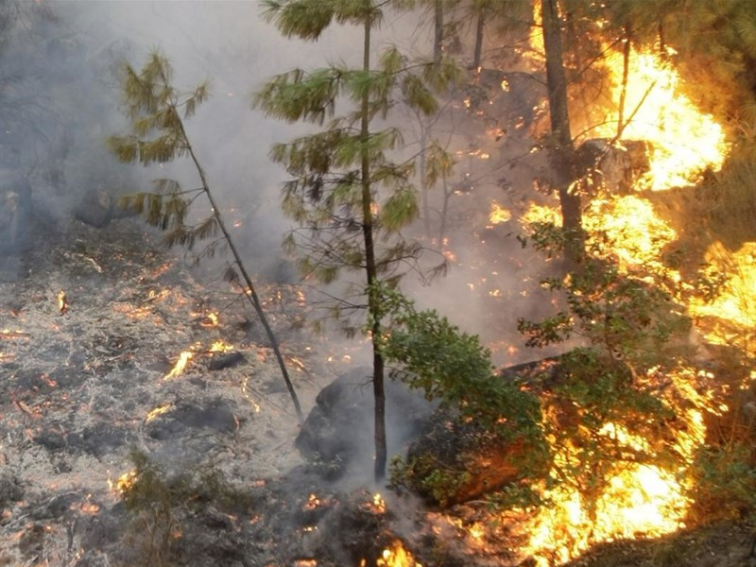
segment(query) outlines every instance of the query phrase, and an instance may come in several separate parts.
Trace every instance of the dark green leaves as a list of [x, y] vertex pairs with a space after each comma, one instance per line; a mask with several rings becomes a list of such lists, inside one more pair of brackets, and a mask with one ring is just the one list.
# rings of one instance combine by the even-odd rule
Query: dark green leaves
[[260, 108], [268, 115], [291, 122], [302, 120], [315, 123], [322, 124], [327, 117], [331, 117], [334, 113], [336, 99], [342, 90], [344, 75], [344, 70], [336, 68], [326, 68], [317, 70], [309, 74], [297, 69], [288, 72], [277, 76], [259, 91], [252, 96], [252, 103], [254, 108]]

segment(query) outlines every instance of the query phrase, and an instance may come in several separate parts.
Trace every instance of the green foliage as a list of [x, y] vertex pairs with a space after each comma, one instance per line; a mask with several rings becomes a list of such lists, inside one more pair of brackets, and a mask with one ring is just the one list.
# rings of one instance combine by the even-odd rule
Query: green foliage
[[340, 24], [358, 24], [369, 18], [377, 24], [381, 18], [381, 10], [372, 3], [361, 0], [318, 0], [314, 2], [310, 0], [263, 0], [263, 17], [268, 21], [274, 22], [277, 28], [287, 37], [297, 36], [302, 39], [315, 41], [334, 21]]
[[710, 522], [719, 519], [740, 519], [745, 516], [753, 517], [756, 512], [756, 469], [753, 465], [753, 456], [752, 440], [745, 439], [724, 446], [703, 448], [698, 452], [693, 468], [695, 475], [692, 485], [691, 495], [696, 502], [694, 512], [702, 522]]
[[[527, 336], [526, 346], [542, 347], [562, 342], [577, 334], [612, 357], [640, 370], [668, 361], [670, 353], [667, 347], [673, 337], [683, 337], [690, 330], [690, 322], [672, 296], [675, 290], [666, 287], [666, 282], [652, 272], [629, 275], [622, 272], [616, 262], [607, 257], [601, 258], [590, 254], [606, 248], [606, 244], [594, 235], [586, 243], [587, 251], [580, 260], [580, 267], [563, 278], [551, 278], [544, 280], [542, 285], [551, 291], [563, 294], [566, 309], [540, 322], [518, 320], [518, 329]], [[535, 224], [533, 239], [536, 247], [552, 256], [569, 241], [560, 229], [549, 224]]]
[[129, 517], [128, 538], [134, 542], [133, 550], [141, 564], [160, 567], [172, 564], [171, 558], [176, 538], [180, 537], [183, 522], [187, 515], [209, 505], [228, 512], [242, 510], [251, 505], [250, 499], [231, 486], [220, 472], [207, 467], [172, 476], [142, 453], [134, 449], [129, 455], [134, 467], [128, 481], [118, 486], [121, 498]]
[[430, 495], [433, 500], [443, 507], [454, 501], [458, 494], [471, 479], [471, 475], [469, 471], [444, 467], [437, 459], [431, 458], [428, 454], [407, 463], [400, 457], [394, 458], [391, 463], [390, 478], [393, 486], [405, 485], [417, 487], [422, 493]]
[[[380, 277], [391, 286], [396, 285], [402, 272], [415, 261], [421, 247], [404, 241], [399, 231], [418, 217], [417, 192], [412, 182], [415, 171], [413, 159], [395, 164], [391, 153], [403, 144], [401, 131], [393, 126], [374, 130], [370, 124], [375, 117], [385, 118], [400, 103], [423, 115], [431, 115], [439, 109], [434, 93], [446, 88], [461, 75], [449, 61], [436, 70], [431, 63], [412, 64], [396, 47], [390, 46], [378, 55], [375, 66], [355, 69], [334, 65], [307, 72], [297, 69], [276, 76], [253, 95], [251, 104], [270, 116], [291, 122], [304, 121], [326, 126], [323, 131], [272, 146], [270, 158], [285, 167], [292, 178], [283, 185], [282, 210], [302, 227], [287, 238], [287, 246], [303, 253], [300, 268], [303, 274], [327, 283], [335, 282], [342, 270], [369, 272], [368, 278]], [[294, 0], [266, 2], [264, 15], [286, 35], [315, 40], [331, 22], [358, 24], [370, 29], [378, 25], [388, 4], [361, 0]], [[336, 116], [337, 103], [347, 108], [341, 116]], [[363, 47], [367, 56], [373, 55], [368, 42]], [[443, 173], [447, 175], [451, 167], [450, 159]]]
[[541, 409], [538, 399], [517, 379], [507, 379], [494, 375], [489, 350], [481, 345], [477, 336], [465, 333], [433, 310], [418, 311], [401, 293], [377, 284], [373, 289], [388, 329], [379, 345], [380, 351], [387, 362], [393, 365], [392, 376], [408, 384], [410, 388], [422, 390], [428, 400], [438, 400], [452, 421], [449, 426], [465, 439], [465, 451], [470, 451], [470, 458], [460, 454], [452, 456], [449, 463], [430, 453], [411, 458], [408, 463], [398, 460], [393, 463], [392, 479], [394, 483], [413, 486], [442, 505], [459, 498], [473, 478], [475, 469], [480, 463], [472, 455], [493, 451], [501, 452], [513, 447], [527, 447], [524, 454], [518, 450], [511, 451], [510, 465], [517, 467], [517, 478], [533, 481], [543, 475], [548, 450], [540, 427]]
[[[138, 162], [145, 166], [155, 163], [165, 163], [191, 154], [191, 146], [184, 130], [183, 120], [194, 115], [198, 106], [207, 99], [209, 92], [208, 83], [199, 84], [191, 93], [182, 95], [175, 90], [171, 83], [173, 71], [169, 61], [157, 52], [153, 52], [140, 72], [127, 63], [123, 64], [123, 103], [125, 112], [131, 120], [133, 133], [128, 136], [114, 136], [106, 139], [106, 145], [122, 162]], [[216, 237], [219, 232], [217, 215], [212, 215], [191, 226], [185, 223], [193, 195], [201, 193], [205, 188], [184, 191], [175, 179], [159, 179], [154, 181], [155, 192], [139, 192], [123, 196], [118, 205], [143, 215], [148, 223], [166, 232], [165, 241], [170, 246], [178, 245], [193, 249], [196, 243]], [[215, 243], [205, 249], [206, 255], [214, 255], [216, 248]]]
[[374, 292], [378, 294], [383, 316], [389, 321], [389, 332], [384, 336], [380, 348], [386, 360], [399, 365], [394, 374], [412, 388], [422, 390], [428, 400], [439, 400], [445, 405], [458, 409], [463, 419], [473, 419], [484, 428], [499, 429], [512, 438], [532, 433], [540, 417], [539, 404], [533, 396], [523, 391], [518, 383], [495, 377], [489, 350], [480, 344], [479, 336], [466, 334], [434, 310], [416, 311], [414, 303], [396, 291], [377, 284]]

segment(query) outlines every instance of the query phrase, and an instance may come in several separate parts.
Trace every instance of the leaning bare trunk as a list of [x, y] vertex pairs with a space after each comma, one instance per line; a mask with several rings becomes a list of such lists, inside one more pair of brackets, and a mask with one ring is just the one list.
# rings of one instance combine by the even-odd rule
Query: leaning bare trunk
[[629, 21], [625, 26], [625, 42], [623, 52], [623, 72], [618, 114], [617, 139], [621, 138], [626, 125], [624, 115], [625, 111], [629, 74], [630, 57], [632, 48], [631, 37], [631, 27]]
[[239, 253], [227, 229], [208, 185], [204, 171], [195, 154], [182, 125], [181, 126], [182, 132], [188, 148], [189, 154], [199, 174], [204, 191], [210, 203], [213, 214], [234, 258], [238, 269], [248, 289], [246, 295], [262, 323], [273, 350], [287, 388], [293, 403], [299, 422], [303, 423], [304, 419], [298, 397], [291, 381], [276, 337], [268, 321], [251, 278], [246, 270]]

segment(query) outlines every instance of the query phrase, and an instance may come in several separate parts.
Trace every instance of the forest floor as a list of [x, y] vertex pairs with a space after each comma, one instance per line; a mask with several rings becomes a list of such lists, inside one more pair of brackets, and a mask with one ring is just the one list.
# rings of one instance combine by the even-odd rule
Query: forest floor
[[[290, 516], [272, 517], [288, 507], [295, 516], [311, 512], [307, 497], [324, 486], [308, 485], [306, 475], [278, 481], [305, 463], [292, 444], [300, 428], [273, 357], [258, 324], [246, 318], [238, 293], [219, 280], [215, 285], [200, 284], [178, 257], [166, 253], [157, 238], [146, 233], [137, 221], [121, 219], [102, 231], [79, 223], [38, 235], [34, 250], [24, 262], [24, 278], [0, 284], [0, 566], [102, 567], [116, 564], [130, 543], [117, 488], [118, 478], [134, 466], [129, 453], [136, 447], [165, 467], [192, 469], [210, 463], [237, 487], [255, 493], [257, 512], [196, 514], [192, 521], [202, 520], [195, 533], [187, 530], [182, 540], [187, 545], [181, 565], [204, 565], [302, 567], [313, 564], [292, 556], [287, 563], [281, 560], [294, 539], [305, 550], [310, 525], [291, 528]], [[570, 566], [621, 567], [754, 567], [756, 558], [749, 558], [754, 527], [734, 522], [722, 523], [651, 541], [620, 542], [597, 547]], [[311, 408], [319, 391], [352, 364], [348, 349], [332, 349], [301, 331], [306, 301], [295, 285], [268, 284], [259, 289], [283, 349], [305, 412]], [[401, 502], [387, 494], [388, 506], [398, 505], [390, 525], [394, 534], [403, 538], [426, 567], [476, 565], [515, 565], [502, 558], [513, 553], [482, 554], [470, 547], [436, 562], [432, 557], [439, 544], [424, 545], [423, 534], [432, 533], [428, 518], [433, 514], [413, 500]], [[212, 370], [212, 364], [229, 349], [244, 356], [242, 364]], [[192, 353], [186, 370], [168, 378], [182, 352]], [[464, 548], [467, 536], [456, 531], [446, 543]], [[324, 493], [323, 502], [348, 503], [348, 497]], [[200, 537], [215, 530], [219, 536], [209, 547]], [[334, 558], [321, 557], [320, 565], [338, 564]], [[259, 510], [268, 510], [272, 518], [260, 521]], [[337, 504], [322, 507], [338, 511]]]

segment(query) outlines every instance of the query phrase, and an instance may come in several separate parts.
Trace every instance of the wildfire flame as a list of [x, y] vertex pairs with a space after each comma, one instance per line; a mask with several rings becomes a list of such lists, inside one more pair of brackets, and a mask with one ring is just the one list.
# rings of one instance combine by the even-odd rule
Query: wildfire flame
[[164, 376], [163, 380], [169, 380], [177, 377], [183, 373], [188, 363], [193, 357], [193, 353], [190, 351], [183, 351], [180, 355], [178, 360], [170, 372]]
[[145, 419], [145, 422], [148, 423], [152, 421], [161, 415], [169, 412], [173, 408], [173, 404], [168, 403], [157, 407], [150, 411]]
[[60, 313], [63, 314], [67, 313], [68, 307], [67, 296], [65, 290], [60, 290], [57, 295], [58, 307]]
[[122, 497], [135, 483], [137, 476], [136, 470], [132, 470], [122, 474], [114, 483], [109, 477], [107, 483], [110, 490], [120, 497]]
[[[669, 60], [658, 53], [644, 50], [631, 53], [625, 96], [624, 115], [631, 120], [622, 127], [621, 139], [650, 141], [652, 145], [649, 170], [640, 181], [640, 185], [654, 190], [662, 190], [674, 187], [690, 185], [700, 173], [707, 169], [718, 171], [721, 167], [728, 151], [724, 130], [712, 116], [699, 111], [693, 103], [681, 90], [681, 79]], [[609, 51], [605, 64], [611, 75], [612, 89], [612, 99], [615, 105], [621, 99], [624, 58], [620, 51]], [[618, 112], [611, 111], [606, 123], [590, 131], [590, 136], [613, 138], [617, 135]]]
[[225, 353], [233, 351], [235, 347], [221, 340], [217, 340], [211, 346], [209, 351], [213, 352]]
[[512, 218], [512, 214], [509, 210], [502, 206], [497, 202], [493, 201], [491, 205], [491, 209], [489, 215], [489, 222], [491, 225], [495, 225], [503, 223], [508, 221]]
[[395, 540], [389, 548], [383, 550], [382, 555], [376, 562], [376, 567], [422, 567], [421, 563], [417, 562], [409, 551], [404, 548], [401, 540]]

